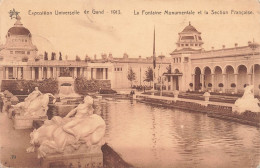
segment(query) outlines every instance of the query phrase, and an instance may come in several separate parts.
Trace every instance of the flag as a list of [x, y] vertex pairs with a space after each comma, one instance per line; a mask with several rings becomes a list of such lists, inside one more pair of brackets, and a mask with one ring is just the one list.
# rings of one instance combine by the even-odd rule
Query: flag
[[155, 70], [156, 65], [156, 61], [155, 50], [155, 26], [154, 29], [154, 34], [153, 47], [153, 67]]

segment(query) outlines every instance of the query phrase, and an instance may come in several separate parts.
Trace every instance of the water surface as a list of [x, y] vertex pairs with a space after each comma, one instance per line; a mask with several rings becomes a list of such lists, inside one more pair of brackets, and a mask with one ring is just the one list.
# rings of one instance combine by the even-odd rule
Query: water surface
[[238, 123], [211, 118], [204, 114], [188, 111], [176, 109], [172, 109], [161, 107], [125, 100], [119, 100], [117, 101], [107, 101], [98, 104], [97, 111], [105, 120], [107, 125], [106, 136], [107, 143], [111, 146], [128, 162], [137, 167], [158, 168], [158, 167], [185, 168], [197, 167], [214, 168], [225, 168], [251, 167], [256, 168], [260, 160], [260, 130], [255, 127], [244, 125]]

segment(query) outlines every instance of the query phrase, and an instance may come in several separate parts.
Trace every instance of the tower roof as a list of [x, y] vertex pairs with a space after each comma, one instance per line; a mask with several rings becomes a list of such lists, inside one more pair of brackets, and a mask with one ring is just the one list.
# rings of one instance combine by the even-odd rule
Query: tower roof
[[195, 27], [192, 26], [190, 22], [189, 21], [189, 25], [184, 28], [182, 32], [198, 32]]
[[30, 33], [30, 32], [27, 28], [23, 27], [23, 25], [20, 20], [21, 20], [21, 17], [19, 16], [17, 16], [16, 20], [17, 18], [17, 20], [14, 25], [14, 26], [9, 29], [8, 32], [9, 33], [12, 35], [29, 35]]

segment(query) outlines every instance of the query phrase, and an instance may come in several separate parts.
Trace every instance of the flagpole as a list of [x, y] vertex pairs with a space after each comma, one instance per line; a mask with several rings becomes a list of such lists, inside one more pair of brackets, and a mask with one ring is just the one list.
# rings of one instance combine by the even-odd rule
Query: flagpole
[[155, 48], [155, 25], [154, 27], [154, 32], [153, 47], [153, 83], [152, 81], [153, 85], [153, 89], [152, 94], [153, 96], [155, 92], [154, 83], [155, 85], [154, 79], [155, 81], [155, 71], [156, 63]]

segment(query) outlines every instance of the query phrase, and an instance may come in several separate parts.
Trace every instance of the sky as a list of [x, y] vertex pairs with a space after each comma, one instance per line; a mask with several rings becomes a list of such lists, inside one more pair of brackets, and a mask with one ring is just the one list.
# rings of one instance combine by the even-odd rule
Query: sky
[[[132, 58], [141, 56], [146, 57], [151, 56], [153, 52], [153, 32], [155, 26], [156, 36], [156, 55], [162, 54], [167, 56], [176, 48], [176, 44], [178, 37], [178, 33], [182, 31], [190, 22], [196, 29], [202, 33], [202, 38], [204, 42], [203, 49], [209, 50], [213, 47], [219, 50], [224, 44], [226, 48], [233, 47], [236, 42], [240, 46], [245, 46], [250, 41], [254, 40], [260, 42], [260, 0], [224, 0], [220, 1], [212, 0], [114, 0], [98, 0], [100, 1], [88, 0], [0, 0], [0, 39], [1, 43], [5, 43], [5, 36], [8, 30], [15, 23], [15, 19], [11, 19], [8, 12], [13, 9], [20, 12], [21, 20], [24, 26], [30, 30], [33, 38], [33, 43], [37, 46], [39, 55], [45, 51], [52, 52], [60, 52], [64, 55], [68, 55], [69, 59], [74, 59], [76, 55], [84, 58], [86, 54], [92, 58], [95, 53], [99, 58], [102, 53], [111, 53], [115, 57], [122, 57], [125, 52]], [[191, 10], [196, 11], [194, 15], [174, 15], [169, 16], [165, 15], [134, 15], [134, 12], [143, 10], [150, 11], [162, 11], [166, 10], [173, 11], [184, 11]], [[78, 10], [80, 15], [69, 16], [67, 15], [55, 15], [54, 10], [65, 11], [71, 11]], [[238, 15], [230, 14], [231, 10], [241, 11], [248, 10], [255, 14], [249, 15]], [[105, 10], [104, 14], [97, 15], [91, 14], [84, 14], [84, 10], [88, 10], [92, 13], [92, 9], [99, 10]], [[50, 11], [54, 15], [29, 15], [29, 11], [34, 12]], [[221, 11], [227, 11], [230, 13], [224, 15], [218, 14], [212, 15], [210, 10]], [[112, 15], [110, 10], [120, 10], [121, 15]], [[200, 10], [203, 14], [197, 14]], [[209, 14], [203, 12], [208, 10]]]

